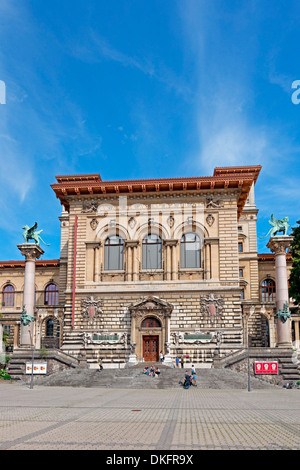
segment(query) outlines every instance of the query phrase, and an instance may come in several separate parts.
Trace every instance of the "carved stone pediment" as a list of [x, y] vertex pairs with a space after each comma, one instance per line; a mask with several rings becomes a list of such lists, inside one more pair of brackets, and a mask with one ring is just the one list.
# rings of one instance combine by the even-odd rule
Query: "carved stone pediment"
[[132, 316], [140, 316], [144, 315], [149, 312], [149, 313], [153, 313], [162, 316], [170, 316], [173, 309], [173, 305], [157, 297], [153, 296], [149, 296], [136, 303], [129, 306], [129, 310]]

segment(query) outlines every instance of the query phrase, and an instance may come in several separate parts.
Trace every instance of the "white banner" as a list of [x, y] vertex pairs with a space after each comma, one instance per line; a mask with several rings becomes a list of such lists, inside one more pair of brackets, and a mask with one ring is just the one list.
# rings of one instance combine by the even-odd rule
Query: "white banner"
[[[47, 362], [34, 362], [33, 366], [33, 374], [46, 374], [47, 372]], [[27, 362], [26, 365], [26, 374], [31, 374], [32, 372], [32, 362]]]

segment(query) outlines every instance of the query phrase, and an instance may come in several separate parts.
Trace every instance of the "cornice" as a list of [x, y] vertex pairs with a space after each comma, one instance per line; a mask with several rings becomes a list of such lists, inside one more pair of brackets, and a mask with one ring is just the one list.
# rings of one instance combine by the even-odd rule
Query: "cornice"
[[[8, 261], [0, 261], [0, 268], [13, 268], [24, 267], [25, 265], [25, 260], [10, 260]], [[60, 263], [60, 259], [54, 259], [52, 260], [36, 260], [36, 266], [39, 267], [58, 267]]]
[[261, 167], [257, 166], [255, 167], [236, 167], [216, 168], [213, 176], [172, 178], [147, 179], [103, 181], [99, 174], [83, 175], [56, 176], [57, 183], [52, 184], [51, 186], [57, 197], [68, 211], [69, 207], [68, 196], [101, 195], [105, 195], [110, 196], [114, 194], [118, 195], [133, 194], [154, 194], [178, 192], [187, 193], [194, 191], [222, 190], [239, 189], [240, 191], [238, 202], [238, 216], [240, 216], [253, 183], [255, 183]]

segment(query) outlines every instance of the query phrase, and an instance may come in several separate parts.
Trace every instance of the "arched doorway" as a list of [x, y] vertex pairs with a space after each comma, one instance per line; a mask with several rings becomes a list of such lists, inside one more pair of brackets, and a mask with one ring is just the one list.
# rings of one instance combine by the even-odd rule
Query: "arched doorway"
[[129, 307], [131, 315], [131, 344], [137, 361], [141, 361], [154, 362], [158, 360], [160, 351], [162, 351], [164, 355], [168, 352], [166, 348], [170, 341], [169, 334], [169, 324], [171, 313], [174, 306], [163, 300], [153, 296], [149, 296], [141, 301]]
[[54, 348], [59, 349], [60, 345], [60, 332], [61, 334], [60, 324], [59, 320], [53, 316], [48, 316], [43, 323], [42, 330], [42, 339], [41, 343], [42, 347], [49, 349], [50, 349]]
[[[148, 317], [143, 320], [141, 324], [143, 343], [143, 357], [145, 362], [154, 362], [158, 361], [159, 357], [159, 341], [161, 329], [161, 324], [159, 320], [155, 317]], [[157, 335], [156, 333], [157, 328]]]

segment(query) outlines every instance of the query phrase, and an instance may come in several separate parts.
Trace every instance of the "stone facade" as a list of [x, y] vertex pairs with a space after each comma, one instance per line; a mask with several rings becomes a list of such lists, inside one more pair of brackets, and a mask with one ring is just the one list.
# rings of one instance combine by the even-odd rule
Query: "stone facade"
[[[245, 347], [250, 337], [252, 345], [275, 347], [274, 302], [265, 303], [261, 297], [261, 284], [267, 275], [274, 277], [275, 268], [272, 256], [257, 256], [256, 211], [254, 186], [261, 167], [251, 167], [216, 168], [213, 177], [104, 182], [99, 175], [59, 176], [52, 188], [62, 204], [60, 261], [36, 261], [37, 298], [44, 295], [45, 288], [51, 281], [58, 286], [57, 305], [50, 307], [36, 303], [36, 347], [46, 345], [51, 339], [47, 334], [47, 319], [51, 316], [54, 322], [50, 331], [56, 339], [61, 350], [76, 357], [84, 354], [89, 367], [96, 367], [100, 359], [114, 367], [122, 367], [130, 361], [157, 360], [160, 350], [170, 362], [177, 356], [203, 367], [210, 367], [216, 354], [221, 357]], [[23, 271], [21, 262], [2, 262], [1, 266], [1, 290], [9, 281], [16, 286], [16, 306], [10, 320], [16, 323], [21, 312]], [[2, 307], [3, 322], [8, 322], [9, 310]]]

